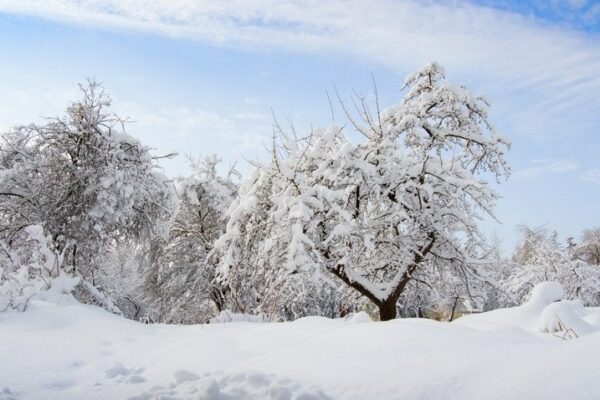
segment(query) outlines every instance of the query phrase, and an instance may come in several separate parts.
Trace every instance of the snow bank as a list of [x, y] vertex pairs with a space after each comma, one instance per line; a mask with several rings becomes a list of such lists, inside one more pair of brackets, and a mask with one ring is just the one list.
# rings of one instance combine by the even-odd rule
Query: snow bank
[[600, 308], [596, 307], [592, 308], [588, 308], [587, 311], [587, 315], [583, 317], [584, 320], [591, 325], [595, 326], [599, 328], [600, 328]]
[[349, 322], [354, 323], [360, 323], [373, 322], [372, 318], [366, 312], [362, 311], [359, 312], [354, 314], [349, 315], [347, 319]]
[[529, 299], [522, 306], [504, 309], [500, 309], [477, 315], [466, 316], [455, 321], [456, 324], [468, 326], [473, 328], [493, 330], [516, 328], [535, 333], [552, 334], [564, 339], [572, 339], [596, 332], [600, 332], [600, 310], [593, 308], [587, 309], [578, 301], [563, 300], [564, 294], [563, 287], [557, 282], [545, 282], [537, 285], [532, 289]]
[[[519, 307], [466, 317], [450, 323], [421, 319], [407, 319], [384, 322], [369, 322], [364, 314], [357, 314], [347, 319], [306, 318], [290, 323], [219, 323], [193, 326], [140, 324], [109, 313], [99, 308], [75, 303], [63, 305], [33, 300], [27, 313], [0, 313], [0, 399], [65, 399], [205, 399], [286, 399], [293, 400], [340, 399], [357, 400], [370, 399], [437, 400], [452, 398], [464, 400], [495, 399], [561, 400], [568, 399], [600, 399], [600, 381], [596, 378], [600, 367], [600, 332], [598, 327], [599, 309], [582, 309], [577, 303], [557, 301], [558, 289], [546, 284], [547, 289], [539, 289], [529, 302]], [[558, 332], [542, 333], [540, 325], [551, 331], [557, 328], [555, 316], [581, 334], [585, 325], [588, 333], [568, 342], [561, 340]]]

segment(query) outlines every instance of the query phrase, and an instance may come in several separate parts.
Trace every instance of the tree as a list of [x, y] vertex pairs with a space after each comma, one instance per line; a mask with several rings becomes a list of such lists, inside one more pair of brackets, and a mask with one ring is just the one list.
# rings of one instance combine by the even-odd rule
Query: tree
[[330, 286], [332, 277], [371, 301], [378, 307], [381, 321], [396, 318], [398, 300], [410, 285], [421, 282], [434, 286], [439, 276], [449, 275], [458, 278], [468, 294], [470, 279], [481, 279], [477, 273], [480, 265], [476, 258], [481, 255], [485, 242], [476, 224], [482, 213], [493, 217], [493, 209], [498, 196], [487, 184], [484, 175], [500, 180], [510, 172], [503, 155], [510, 143], [496, 132], [487, 120], [487, 104], [483, 98], [472, 96], [466, 89], [445, 83], [443, 68], [433, 63], [407, 78], [405, 86], [407, 93], [401, 103], [374, 116], [369, 113], [365, 100], [361, 99], [360, 122], [346, 111], [350, 123], [366, 140], [356, 145], [349, 141], [343, 128], [336, 126], [323, 130], [315, 129], [304, 139], [281, 133], [281, 143], [273, 145], [271, 163], [258, 167], [252, 179], [242, 188], [231, 212], [226, 234], [219, 241], [221, 274], [231, 285], [234, 296], [242, 276], [269, 277], [266, 293], [289, 285], [290, 291], [306, 298], [307, 283], [316, 280]]
[[534, 228], [522, 227], [522, 238], [513, 258], [516, 264], [507, 278], [504, 284], [508, 292], [514, 296], [517, 303], [522, 303], [535, 285], [542, 282], [553, 281], [559, 282], [564, 288], [566, 297], [573, 299], [579, 298], [587, 306], [595, 306], [600, 305], [600, 271], [596, 268], [581, 260], [573, 259], [568, 249], [559, 243], [557, 232], [543, 227]]
[[258, 313], [267, 315], [274, 319], [290, 320], [309, 315], [319, 315], [334, 317], [340, 315], [340, 300], [334, 284], [319, 278], [320, 269], [309, 259], [297, 252], [301, 239], [287, 219], [296, 218], [294, 213], [286, 213], [286, 210], [277, 210], [277, 205], [287, 200], [279, 193], [284, 187], [279, 174], [278, 161], [274, 160], [265, 165], [255, 163], [256, 168], [252, 175], [241, 185], [238, 195], [227, 212], [228, 221], [225, 233], [219, 238], [211, 255], [211, 262], [219, 267], [218, 278], [227, 289], [227, 304], [232, 310], [243, 313]]
[[0, 238], [10, 246], [14, 245], [22, 230], [31, 225], [39, 225], [49, 238], [48, 247], [63, 257], [62, 269], [94, 284], [96, 272], [101, 260], [117, 240], [128, 237], [150, 236], [161, 233], [176, 207], [171, 183], [157, 171], [156, 158], [150, 154], [149, 149], [124, 132], [125, 122], [109, 111], [111, 100], [98, 83], [91, 81], [81, 88], [82, 98], [68, 106], [65, 117], [49, 118], [45, 124], [22, 126], [2, 135], [0, 145]]
[[600, 228], [594, 228], [592, 229], [587, 229], [583, 231], [580, 244], [575, 246], [573, 250], [574, 256], [589, 264], [600, 266]]
[[224, 295], [221, 288], [215, 281], [215, 266], [208, 263], [207, 257], [215, 241], [224, 231], [227, 220], [226, 212], [236, 195], [238, 188], [235, 179], [239, 179], [239, 173], [232, 167], [226, 177], [219, 176], [216, 169], [220, 160], [213, 154], [200, 162], [191, 162], [194, 172], [192, 176], [177, 179], [176, 184], [179, 201], [179, 209], [171, 225], [168, 238], [158, 237], [152, 245], [149, 269], [144, 280], [144, 301], [149, 307], [148, 317], [155, 321], [163, 322], [190, 323], [206, 322], [224, 307]]

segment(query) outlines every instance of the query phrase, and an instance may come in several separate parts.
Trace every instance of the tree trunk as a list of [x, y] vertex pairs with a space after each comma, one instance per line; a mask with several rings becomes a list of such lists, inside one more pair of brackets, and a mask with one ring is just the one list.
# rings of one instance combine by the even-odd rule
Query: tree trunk
[[454, 317], [456, 309], [459, 299], [458, 295], [457, 297], [456, 295], [455, 300], [452, 309], [451, 314], [449, 318], [449, 322], [452, 322], [454, 319]]
[[77, 244], [73, 245], [72, 258], [72, 270], [73, 276], [75, 276], [77, 272], [76, 260], [77, 254]]
[[379, 309], [380, 321], [386, 321], [395, 319], [397, 315], [396, 306], [396, 301], [394, 298], [394, 301], [387, 301], [382, 303], [378, 305]]

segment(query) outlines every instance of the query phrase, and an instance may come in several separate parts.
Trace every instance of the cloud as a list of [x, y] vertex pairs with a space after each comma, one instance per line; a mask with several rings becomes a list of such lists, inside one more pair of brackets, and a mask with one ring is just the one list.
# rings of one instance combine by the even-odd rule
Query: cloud
[[[270, 116], [243, 110], [226, 114], [204, 109], [178, 105], [154, 104], [145, 104], [116, 101], [115, 108], [117, 114], [127, 118], [131, 121], [126, 127], [128, 132], [146, 144], [164, 153], [175, 150], [186, 155], [196, 156], [217, 153], [226, 161], [231, 163], [242, 158], [244, 154], [256, 154], [262, 152], [264, 143], [269, 143], [272, 130], [272, 122]], [[166, 160], [163, 164], [168, 174], [177, 175], [187, 170], [185, 157], [178, 157], [174, 161]], [[244, 173], [249, 168], [244, 162], [239, 167]]]
[[[86, 2], [75, 0], [0, 0], [0, 11], [25, 14], [94, 27], [139, 30], [221, 46], [260, 50], [272, 48], [347, 57], [349, 63], [356, 59], [387, 67], [403, 74], [433, 60], [440, 61], [460, 81], [467, 79], [485, 92], [502, 96], [500, 112], [511, 115], [510, 129], [517, 132], [545, 135], [558, 132], [562, 133], [583, 132], [597, 123], [597, 111], [600, 107], [600, 37], [550, 25], [537, 19], [506, 10], [502, 10], [466, 2], [418, 0], [348, 0], [235, 0], [222, 2], [207, 0], [97, 0]], [[571, 9], [584, 9], [592, 14], [594, 8], [586, 0], [556, 1], [554, 6]]]
[[600, 19], [600, 4], [595, 4], [586, 11], [583, 17], [584, 20], [588, 23], [597, 23]]
[[[457, 71], [483, 82], [493, 82], [505, 92], [525, 92], [538, 98], [527, 107], [519, 107], [517, 119], [525, 122], [517, 128], [524, 131], [537, 129], [542, 132], [544, 127], [531, 127], [526, 123], [533, 119], [545, 121], [561, 118], [566, 119], [563, 125], [585, 122], [595, 115], [600, 103], [596, 94], [600, 89], [600, 41], [577, 32], [553, 29], [532, 19], [513, 13], [467, 3], [419, 1], [363, 0], [345, 1], [338, 0], [264, 1], [240, 0], [218, 2], [203, 0], [158, 0], [150, 2], [139, 0], [98, 0], [91, 2], [71, 0], [0, 0], [0, 10], [101, 27], [107, 26], [146, 31], [220, 45], [259, 49], [279, 48], [305, 52], [317, 52], [355, 57], [406, 72], [435, 58], [451, 71]], [[486, 91], [493, 84], [485, 83]]]
[[216, 133], [231, 132], [236, 129], [236, 125], [234, 121], [215, 112], [199, 109], [194, 109], [183, 106], [168, 106], [151, 111], [139, 105], [130, 103], [126, 103], [122, 108], [132, 121], [134, 126], [162, 128], [163, 131], [176, 136], [185, 138], [198, 133], [203, 132], [209, 136]]
[[595, 168], [584, 172], [580, 177], [583, 181], [590, 182], [595, 184], [600, 185], [600, 169], [596, 168]]
[[515, 177], [526, 178], [536, 178], [547, 175], [554, 174], [558, 174], [575, 171], [575, 170], [579, 169], [579, 165], [575, 162], [569, 160], [563, 159], [552, 160], [546, 159], [539, 159], [531, 161], [531, 166], [517, 171], [516, 170]]
[[267, 0], [260, 1], [244, 0], [221, 2], [205, 0], [158, 0], [150, 2], [139, 0], [98, 0], [91, 2], [71, 0], [0, 0], [0, 10], [37, 15], [42, 17], [98, 26], [110, 26], [151, 31], [175, 37], [184, 37], [222, 45], [240, 45], [258, 47], [277, 47], [303, 51], [335, 51], [361, 57], [393, 67], [421, 64], [435, 58], [451, 67], [472, 70], [484, 69], [526, 86], [569, 87], [586, 82], [589, 89], [600, 87], [600, 78], [594, 73], [600, 65], [600, 46], [597, 39], [591, 40], [574, 32], [559, 31], [517, 14], [464, 3], [445, 2], [381, 0], [375, 3], [365, 0], [344, 1], [338, 0], [324, 1], [310, 0], [291, 1]]
[[4, 132], [16, 126], [33, 123], [42, 123], [49, 117], [63, 114], [65, 109], [73, 100], [78, 98], [79, 94], [76, 87], [69, 87], [65, 88], [56, 83], [52, 83], [49, 88], [45, 88], [45, 91], [28, 90], [25, 88], [19, 88], [9, 87], [9, 84], [5, 84], [3, 88], [3, 95], [0, 101], [0, 132]]

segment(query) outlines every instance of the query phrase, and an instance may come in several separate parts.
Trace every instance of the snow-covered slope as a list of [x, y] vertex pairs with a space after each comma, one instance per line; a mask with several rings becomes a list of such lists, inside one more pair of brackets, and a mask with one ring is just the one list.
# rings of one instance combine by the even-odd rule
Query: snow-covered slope
[[[100, 309], [73, 303], [59, 305], [46, 302], [33, 302], [26, 313], [5, 313], [0, 315], [0, 399], [303, 399], [593, 399], [600, 399], [600, 337], [595, 310], [586, 310], [587, 331], [575, 340], [564, 340], [541, 330], [548, 317], [543, 317], [547, 305], [555, 299], [548, 290], [524, 306], [469, 317], [450, 323], [411, 319], [372, 323], [363, 315], [348, 319], [332, 320], [316, 317], [305, 318], [291, 323], [236, 322], [189, 326], [143, 325], [110, 314]], [[562, 310], [552, 310], [547, 313], [560, 317]], [[565, 306], [569, 311], [569, 319], [578, 313]]]

